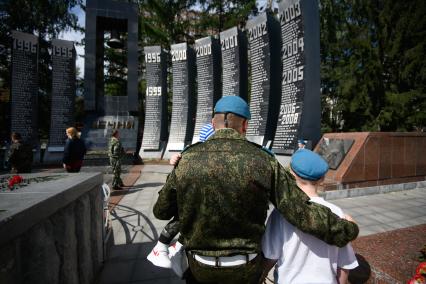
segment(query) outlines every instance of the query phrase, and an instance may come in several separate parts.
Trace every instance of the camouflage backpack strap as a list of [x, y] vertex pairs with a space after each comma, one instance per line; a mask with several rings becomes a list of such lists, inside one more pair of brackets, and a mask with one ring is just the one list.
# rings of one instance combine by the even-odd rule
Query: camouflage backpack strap
[[275, 153], [271, 150], [264, 146], [262, 146], [258, 144], [247, 140], [247, 142], [248, 142], [253, 145], [265, 152], [272, 157], [276, 158], [275, 157]]

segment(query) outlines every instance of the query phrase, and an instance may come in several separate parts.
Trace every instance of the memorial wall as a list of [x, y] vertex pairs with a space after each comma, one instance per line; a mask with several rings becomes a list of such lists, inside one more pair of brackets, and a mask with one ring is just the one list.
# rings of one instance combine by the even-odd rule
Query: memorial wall
[[206, 124], [211, 122], [214, 106], [216, 102], [221, 96], [221, 63], [221, 58], [220, 45], [218, 40], [211, 37], [204, 37], [206, 38], [199, 39], [195, 41], [196, 62], [197, 74], [197, 103], [195, 124], [195, 128], [192, 143], [195, 143], [199, 141], [199, 134], [202, 127]]
[[16, 31], [12, 31], [12, 81], [11, 92], [12, 96], [11, 105], [11, 131], [20, 133], [24, 141], [30, 142], [34, 146], [38, 144], [37, 133], [37, 114], [38, 110], [37, 106], [38, 86], [38, 38], [32, 34], [28, 34]]
[[146, 72], [146, 92], [144, 128], [141, 149], [139, 155], [143, 158], [161, 158], [167, 139], [167, 60], [167, 56], [160, 46], [150, 46], [144, 48]]
[[63, 151], [66, 138], [65, 129], [74, 125], [74, 109], [76, 89], [76, 53], [73, 42], [64, 40], [54, 39], [52, 42], [52, 91], [51, 114], [51, 119], [48, 151]]
[[251, 86], [250, 99], [250, 107], [251, 117], [246, 135], [247, 139], [260, 145], [266, 145], [273, 137], [276, 125], [280, 98], [280, 60], [273, 60], [280, 57], [280, 38], [279, 25], [275, 17], [269, 13], [266, 12], [247, 22], [246, 29], [248, 39]]
[[[187, 145], [198, 141], [199, 131], [203, 125], [210, 122], [215, 102], [222, 96], [237, 95], [246, 100], [249, 104], [252, 116], [247, 132], [248, 140], [272, 149], [277, 155], [291, 155], [297, 148], [297, 139], [308, 140], [308, 149], [316, 144], [320, 138], [320, 128], [321, 114], [320, 110], [319, 37], [319, 21], [318, 2], [305, 0], [288, 0], [280, 2], [278, 15], [273, 15], [269, 10], [248, 21], [244, 31], [234, 27], [224, 31], [215, 37], [207, 37], [196, 40], [194, 45], [196, 56], [196, 76], [197, 96], [193, 95], [193, 67], [190, 56], [191, 48], [185, 43], [176, 44], [171, 46], [173, 104], [169, 138], [166, 152], [179, 152]], [[156, 108], [147, 103], [147, 123], [156, 115], [160, 115]], [[150, 79], [156, 72], [147, 61], [147, 81], [150, 86]], [[150, 98], [151, 90], [147, 88], [147, 102]], [[148, 136], [156, 126], [146, 129]], [[250, 95], [247, 87], [250, 81]], [[166, 154], [164, 158], [171, 157]]]
[[195, 55], [193, 49], [186, 43], [179, 43], [171, 46], [172, 75], [173, 103], [169, 138], [165, 156], [168, 157], [174, 152], [179, 152], [183, 150], [185, 146], [191, 144], [192, 140], [195, 121], [195, 108], [196, 104], [195, 89]]
[[220, 32], [220, 40], [222, 56], [222, 96], [236, 95], [241, 97], [246, 100], [248, 99], [247, 88], [248, 81], [247, 79], [248, 75], [247, 66], [247, 40], [244, 33], [236, 27]]
[[320, 64], [319, 51], [319, 18], [318, 5], [317, 1], [303, 0], [288, 0], [280, 3], [279, 8], [279, 19], [281, 27], [282, 53], [282, 86], [281, 101], [277, 126], [272, 148], [275, 153], [282, 154], [292, 154], [297, 147], [297, 139], [303, 139], [308, 140], [309, 144], [315, 145], [320, 138], [320, 124], [321, 120], [320, 105], [320, 77], [319, 68]]

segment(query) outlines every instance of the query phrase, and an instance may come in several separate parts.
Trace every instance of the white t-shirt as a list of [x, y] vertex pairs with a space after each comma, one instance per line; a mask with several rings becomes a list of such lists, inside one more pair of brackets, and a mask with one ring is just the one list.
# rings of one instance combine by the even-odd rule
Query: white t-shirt
[[[293, 284], [320, 283], [324, 284], [337, 283], [336, 275], [338, 267], [346, 269], [352, 269], [359, 266], [350, 243], [341, 249], [336, 246], [332, 246], [311, 235], [304, 233], [286, 221], [275, 208], [268, 219], [266, 230], [262, 240], [262, 248], [265, 258], [277, 260], [278, 283]], [[312, 197], [310, 201], [326, 206], [330, 208], [332, 212], [340, 217], [344, 216], [343, 211], [338, 207], [326, 201], [320, 197]]]

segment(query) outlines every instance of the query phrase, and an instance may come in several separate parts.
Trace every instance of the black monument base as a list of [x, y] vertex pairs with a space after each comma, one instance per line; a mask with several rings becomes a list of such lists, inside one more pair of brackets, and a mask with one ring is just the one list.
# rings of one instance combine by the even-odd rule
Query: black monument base
[[56, 147], [48, 146], [44, 153], [43, 157], [42, 164], [47, 165], [58, 165], [62, 164], [63, 155], [64, 149], [64, 147]]
[[158, 149], [145, 149], [141, 148], [139, 152], [139, 157], [142, 159], [162, 159], [165, 152], [166, 147], [166, 143], [165, 141], [161, 141]]

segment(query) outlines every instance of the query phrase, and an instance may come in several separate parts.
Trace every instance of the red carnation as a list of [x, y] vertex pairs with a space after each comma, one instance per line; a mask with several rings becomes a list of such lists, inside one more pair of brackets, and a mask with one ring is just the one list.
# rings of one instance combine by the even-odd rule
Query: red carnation
[[406, 283], [408, 284], [426, 284], [426, 278], [421, 275], [417, 274]]
[[8, 184], [9, 188], [12, 190], [15, 184], [18, 184], [22, 182], [23, 180], [24, 179], [20, 176], [18, 175], [14, 175], [16, 176], [13, 176], [9, 179]]
[[417, 266], [416, 270], [416, 274], [421, 275], [422, 275], [426, 276], [426, 262], [422, 262]]

